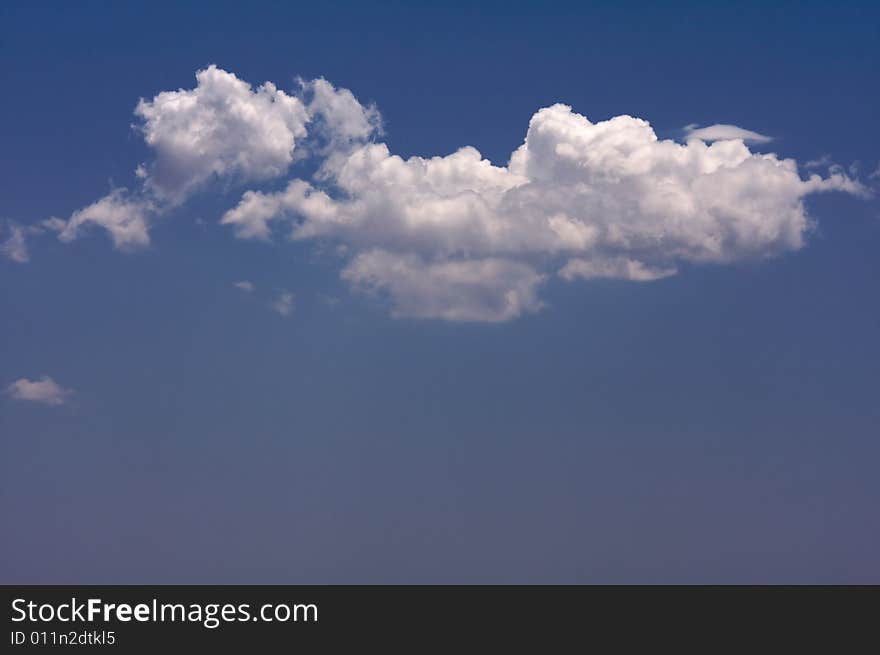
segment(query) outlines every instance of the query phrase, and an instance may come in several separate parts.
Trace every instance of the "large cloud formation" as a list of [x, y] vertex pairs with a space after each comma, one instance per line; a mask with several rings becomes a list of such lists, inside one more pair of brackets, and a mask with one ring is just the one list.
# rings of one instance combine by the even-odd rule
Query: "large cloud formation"
[[221, 219], [243, 237], [268, 237], [272, 221], [287, 222], [291, 239], [334, 238], [356, 251], [342, 277], [354, 284], [390, 293], [394, 315], [457, 320], [506, 320], [541, 307], [534, 290], [546, 277], [541, 272], [556, 266], [563, 279], [604, 277], [648, 281], [675, 274], [677, 261], [725, 262], [799, 249], [812, 225], [802, 200], [809, 193], [836, 190], [858, 193], [862, 187], [842, 174], [801, 179], [795, 161], [751, 152], [741, 138], [717, 140], [710, 144], [692, 136], [685, 144], [658, 139], [647, 121], [625, 115], [594, 123], [561, 103], [539, 111], [532, 117], [523, 145], [514, 152], [507, 167], [495, 166], [469, 146], [443, 157], [403, 159], [391, 153], [384, 143], [367, 143], [355, 149], [329, 171], [330, 185], [295, 179], [280, 193], [249, 192]]
[[62, 238], [72, 239], [86, 222], [106, 227], [118, 248], [147, 244], [151, 219], [218, 178], [240, 184], [286, 177], [299, 152], [317, 163], [311, 179], [290, 178], [281, 191], [248, 190], [220, 219], [241, 238], [270, 240], [280, 226], [293, 240], [321, 239], [339, 242], [349, 254], [340, 276], [355, 289], [387, 297], [393, 316], [468, 321], [503, 321], [540, 309], [539, 288], [554, 273], [563, 279], [616, 278], [643, 282], [674, 275], [679, 262], [726, 262], [774, 255], [801, 248], [814, 223], [803, 207], [806, 195], [824, 191], [865, 193], [864, 187], [840, 171], [801, 178], [796, 161], [750, 150], [746, 143], [766, 143], [769, 137], [731, 125], [687, 126], [685, 143], [658, 139], [648, 121], [625, 115], [594, 123], [563, 103], [541, 109], [532, 116], [523, 142], [504, 167], [495, 165], [470, 146], [444, 156], [400, 158], [381, 142], [381, 120], [375, 108], [363, 106], [351, 93], [322, 79], [301, 83], [298, 93], [289, 95], [268, 82], [255, 89], [232, 74], [212, 66], [197, 73], [197, 88], [163, 93], [136, 106], [144, 138], [155, 153], [155, 160], [138, 168], [143, 189], [131, 195], [119, 190], [72, 215], [60, 230]]

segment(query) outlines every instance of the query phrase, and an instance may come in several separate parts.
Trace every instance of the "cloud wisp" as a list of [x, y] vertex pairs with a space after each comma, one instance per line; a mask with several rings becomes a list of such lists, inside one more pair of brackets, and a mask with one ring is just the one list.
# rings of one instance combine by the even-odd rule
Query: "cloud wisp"
[[746, 143], [760, 144], [772, 142], [773, 138], [735, 125], [725, 124], [717, 124], [701, 127], [696, 124], [690, 124], [684, 128], [686, 139], [696, 139], [707, 142], [730, 140], [740, 140]]
[[0, 244], [0, 252], [3, 256], [12, 261], [18, 263], [27, 263], [30, 259], [29, 252], [27, 247], [26, 238], [27, 228], [14, 223], [7, 224], [7, 236]]
[[72, 390], [61, 387], [50, 376], [44, 376], [39, 380], [31, 380], [24, 378], [18, 379], [6, 388], [6, 392], [13, 398], [17, 400], [33, 402], [53, 406], [63, 405], [69, 401], [73, 394]]
[[294, 307], [294, 296], [292, 292], [285, 290], [281, 290], [272, 304], [272, 309], [281, 316], [286, 318], [292, 314]]
[[[387, 298], [393, 316], [496, 323], [541, 310], [540, 287], [553, 275], [565, 280], [608, 278], [647, 282], [675, 275], [681, 262], [724, 263], [779, 254], [801, 248], [815, 223], [803, 206], [806, 195], [829, 191], [867, 195], [866, 188], [841, 169], [802, 177], [794, 160], [750, 150], [748, 144], [769, 143], [770, 137], [732, 125], [686, 126], [684, 143], [659, 139], [648, 121], [627, 114], [595, 122], [562, 103], [539, 109], [531, 118], [522, 143], [505, 165], [495, 165], [469, 145], [442, 156], [401, 158], [382, 142], [381, 118], [375, 107], [362, 105], [351, 92], [321, 79], [301, 83], [297, 91], [288, 93], [267, 82], [257, 88], [213, 65], [197, 73], [195, 88], [161, 93], [136, 105], [139, 128], [155, 156], [137, 169], [141, 187], [133, 192], [116, 190], [54, 225], [63, 240], [73, 240], [87, 224], [106, 228], [118, 249], [146, 246], [154, 219], [219, 180], [245, 188], [239, 201], [219, 218], [240, 239], [272, 240], [280, 231], [293, 241], [318, 239], [338, 243], [347, 254], [339, 275], [356, 291]], [[307, 179], [289, 174], [295, 162], [305, 158], [313, 160], [315, 173]], [[294, 303], [282, 293], [274, 305], [279, 314], [288, 315]], [[265, 191], [264, 182], [284, 180], [282, 190]]]

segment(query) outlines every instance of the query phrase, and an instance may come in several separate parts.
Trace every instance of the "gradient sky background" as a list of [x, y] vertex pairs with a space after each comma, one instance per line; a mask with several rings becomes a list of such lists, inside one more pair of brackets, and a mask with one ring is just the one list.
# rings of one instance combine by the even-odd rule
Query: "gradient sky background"
[[[380, 304], [348, 291], [337, 266], [308, 243], [243, 243], [217, 222], [242, 189], [201, 194], [154, 229], [148, 250], [122, 254], [98, 230], [68, 245], [51, 238], [34, 241], [26, 265], [0, 258], [0, 386], [48, 375], [75, 394], [61, 407], [0, 398], [0, 581], [7, 583], [568, 583], [880, 583], [880, 338], [880, 203], [833, 193], [806, 199], [820, 229], [803, 249], [766, 260], [721, 265], [683, 265], [678, 276], [643, 284], [614, 280], [547, 283], [543, 311], [499, 324], [393, 319]], [[2, 3], [0, 13], [0, 218], [27, 225], [86, 206], [116, 185], [131, 185], [148, 149], [131, 127], [137, 98], [193, 85], [195, 71], [213, 62], [255, 85], [267, 80], [291, 90], [296, 76], [324, 77], [379, 106], [388, 144], [401, 156], [445, 154], [469, 143], [500, 165], [522, 141], [530, 116], [540, 107], [563, 101], [595, 121], [626, 113], [647, 119], [662, 138], [680, 138], [684, 124], [732, 123], [776, 138], [766, 149], [802, 163], [828, 155], [843, 167], [859, 161], [863, 182], [880, 163], [880, 6], [875, 3], [680, 4], [457, 4], [440, 8], [414, 3], [213, 3], [195, 7], [158, 3]], [[296, 295], [293, 313], [282, 318], [269, 307], [280, 288]], [[257, 286], [250, 295], [231, 286], [244, 278]]]

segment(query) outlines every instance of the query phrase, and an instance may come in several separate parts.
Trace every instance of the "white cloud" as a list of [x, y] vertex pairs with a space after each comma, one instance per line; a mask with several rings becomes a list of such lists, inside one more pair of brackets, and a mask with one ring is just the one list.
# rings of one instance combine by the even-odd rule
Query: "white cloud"
[[279, 193], [265, 193], [258, 191], [248, 191], [244, 193], [242, 199], [236, 207], [226, 212], [221, 219], [222, 224], [234, 226], [236, 234], [239, 238], [268, 239], [271, 235], [269, 221], [280, 218], [294, 209], [300, 196], [311, 191], [310, 185], [300, 180], [295, 180], [288, 185], [286, 191]]
[[506, 320], [541, 307], [536, 291], [546, 276], [555, 273], [565, 280], [605, 277], [647, 281], [675, 274], [679, 262], [728, 262], [800, 249], [814, 224], [804, 209], [806, 195], [832, 190], [865, 195], [867, 190], [839, 166], [802, 178], [795, 161], [749, 150], [747, 143], [767, 143], [771, 138], [733, 125], [687, 126], [685, 143], [658, 139], [649, 122], [625, 114], [594, 123], [562, 103], [538, 110], [532, 117], [523, 143], [503, 166], [494, 165], [468, 145], [444, 156], [401, 158], [373, 139], [381, 134], [381, 119], [375, 107], [362, 105], [351, 92], [321, 79], [300, 83], [299, 95], [289, 95], [267, 82], [255, 89], [232, 74], [213, 66], [197, 72], [195, 89], [164, 92], [137, 105], [144, 138], [156, 156], [138, 169], [143, 187], [131, 194], [118, 190], [74, 214], [59, 229], [62, 240], [73, 239], [85, 223], [104, 226], [120, 249], [147, 245], [151, 222], [216, 177], [235, 183], [283, 178], [299, 157], [312, 157], [312, 179], [289, 179], [281, 191], [249, 190], [220, 219], [240, 237], [269, 240], [277, 226], [295, 240], [317, 239], [348, 257], [341, 276], [355, 287], [389, 294], [394, 315], [457, 320]]
[[118, 188], [87, 207], [76, 211], [58, 231], [61, 240], [70, 241], [78, 237], [83, 225], [94, 224], [108, 230], [116, 248], [132, 250], [149, 244], [152, 219], [181, 203], [212, 179], [225, 179], [238, 182], [261, 181], [284, 175], [292, 162], [296, 140], [306, 135], [307, 111], [300, 99], [285, 93], [268, 82], [255, 89], [231, 73], [212, 65], [196, 73], [197, 84], [194, 89], [161, 92], [151, 100], [141, 100], [135, 110], [145, 142], [154, 151], [154, 160], [137, 167], [136, 174], [141, 181], [141, 188], [131, 193]]
[[328, 145], [338, 150], [348, 145], [368, 140], [373, 134], [381, 132], [381, 117], [375, 106], [363, 106], [350, 90], [336, 87], [325, 79], [320, 78], [307, 82], [301, 82], [304, 95], [308, 98], [307, 109], [311, 123], [310, 128], [311, 132], [318, 132], [329, 141]]
[[197, 86], [193, 89], [161, 92], [150, 101], [140, 100], [134, 113], [143, 121], [141, 128], [146, 143], [155, 153], [155, 160], [139, 169], [147, 188], [163, 199], [178, 202], [213, 177], [247, 180], [265, 180], [283, 175], [291, 164], [297, 139], [305, 136], [308, 115], [300, 99], [276, 88], [274, 84], [267, 82], [255, 89], [234, 75], [213, 65], [196, 73]]
[[[795, 161], [751, 152], [742, 140], [720, 140], [710, 145], [697, 138], [683, 144], [659, 139], [646, 121], [625, 115], [594, 123], [563, 104], [539, 110], [531, 119], [526, 139], [505, 168], [494, 165], [469, 146], [443, 157], [403, 159], [391, 153], [384, 143], [357, 146], [336, 163], [329, 179], [312, 183], [296, 179], [278, 193], [249, 192], [221, 219], [241, 237], [268, 238], [273, 220], [287, 224], [292, 239], [330, 238], [349, 246], [355, 258], [342, 275], [347, 281], [389, 291], [396, 315], [435, 317], [450, 320], [493, 320], [512, 318], [539, 305], [522, 267], [539, 277], [538, 271], [557, 268], [564, 279], [610, 277], [644, 281], [674, 274], [677, 261], [719, 262], [772, 255], [800, 248], [813, 223], [804, 210], [803, 196], [831, 189], [861, 194], [862, 187], [840, 172], [825, 178], [815, 175], [801, 179]], [[503, 295], [498, 278], [511, 271], [510, 286], [519, 300], [499, 310], [485, 287]], [[488, 273], [474, 262], [494, 262], [488, 284], [462, 271]], [[475, 309], [475, 297], [488, 303], [485, 313]], [[456, 282], [451, 286], [442, 282], [454, 270]]]
[[283, 289], [279, 293], [276, 299], [272, 305], [273, 310], [283, 317], [287, 317], [293, 312], [294, 304], [294, 297], [292, 293]]
[[234, 287], [238, 289], [249, 293], [255, 290], [254, 284], [246, 280], [241, 280], [243, 281], [238, 281], [233, 284]]
[[14, 223], [8, 223], [8, 230], [9, 235], [0, 245], [0, 253], [11, 261], [18, 263], [24, 263], [28, 262], [30, 258], [26, 242], [26, 229], [23, 227]]
[[0, 254], [17, 263], [26, 263], [30, 261], [30, 254], [28, 246], [28, 239], [48, 232], [63, 232], [67, 227], [69, 222], [56, 218], [49, 218], [30, 225], [21, 225], [12, 221], [7, 221], [6, 225], [9, 236], [0, 245]]
[[325, 159], [325, 165], [380, 130], [381, 121], [377, 109], [360, 104], [349, 90], [337, 88], [323, 79], [301, 83], [300, 96], [287, 94], [269, 81], [255, 88], [231, 73], [212, 65], [197, 72], [195, 88], [161, 92], [150, 100], [141, 99], [134, 112], [139, 121], [137, 126], [154, 155], [151, 161], [138, 166], [135, 172], [141, 187], [132, 193], [116, 190], [87, 207], [75, 212], [59, 231], [62, 240], [70, 241], [78, 236], [82, 225], [90, 223], [109, 229], [116, 247], [131, 249], [149, 244], [151, 221], [181, 203], [212, 180], [223, 180], [233, 183], [262, 182], [285, 175], [294, 161], [297, 144], [307, 138], [307, 125], [312, 122], [315, 134], [308, 149]]
[[715, 124], [708, 126], [700, 127], [694, 123], [683, 128], [687, 139], [697, 139], [708, 142], [727, 140], [741, 140], [747, 143], [766, 143], [773, 140], [771, 137], [733, 125], [725, 124]]
[[61, 388], [51, 377], [45, 376], [40, 379], [33, 381], [23, 377], [7, 387], [7, 393], [19, 400], [42, 403], [55, 406], [64, 404], [73, 394], [72, 390]]
[[541, 306], [536, 291], [545, 278], [527, 265], [513, 261], [495, 258], [425, 262], [414, 255], [401, 255], [378, 250], [358, 254], [342, 272], [342, 277], [360, 290], [370, 293], [386, 291], [391, 295], [393, 317], [439, 318], [451, 321], [472, 321], [493, 322], [506, 321], [527, 312], [537, 311]]
[[[806, 170], [825, 169], [829, 174], [843, 176], [855, 179], [859, 179], [862, 168], [861, 162], [857, 160], [852, 162], [846, 167], [833, 161], [829, 154], [824, 154], [817, 159], [809, 160], [803, 165]], [[867, 179], [870, 180], [876, 177], [880, 177], [880, 165], [878, 165], [878, 170], [867, 175]], [[866, 194], [870, 194], [869, 189], [865, 188], [864, 190]]]
[[804, 168], [809, 170], [811, 169], [826, 168], [834, 164], [829, 154], [824, 154], [817, 158], [818, 159], [809, 160], [804, 164]]
[[620, 257], [606, 260], [588, 260], [575, 258], [568, 261], [564, 267], [559, 271], [560, 276], [569, 281], [579, 278], [585, 279], [602, 278], [613, 278], [634, 281], [652, 281], [675, 275], [678, 271], [674, 268], [653, 268], [635, 260]]
[[108, 231], [115, 247], [125, 250], [133, 250], [147, 246], [150, 242], [148, 230], [150, 216], [154, 211], [153, 205], [143, 198], [130, 196], [124, 189], [116, 189], [96, 202], [73, 213], [58, 234], [61, 241], [71, 241], [78, 236], [83, 226], [93, 224], [102, 227]]

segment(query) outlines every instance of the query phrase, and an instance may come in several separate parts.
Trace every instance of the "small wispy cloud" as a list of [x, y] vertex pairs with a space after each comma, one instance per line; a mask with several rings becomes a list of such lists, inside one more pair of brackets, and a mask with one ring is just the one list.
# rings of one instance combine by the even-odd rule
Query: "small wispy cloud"
[[766, 143], [772, 141], [773, 138], [753, 131], [729, 124], [715, 124], [703, 127], [700, 127], [696, 124], [691, 124], [684, 127], [685, 135], [688, 140], [693, 139], [698, 139], [704, 141], [739, 140], [748, 143]]
[[61, 387], [50, 376], [44, 376], [38, 380], [30, 380], [26, 378], [18, 379], [7, 387], [6, 391], [13, 399], [34, 402], [55, 406], [65, 404], [73, 394], [72, 390]]
[[282, 289], [272, 306], [273, 310], [277, 312], [280, 316], [285, 317], [289, 316], [292, 313], [294, 305], [294, 295], [290, 292]]
[[824, 154], [817, 159], [809, 160], [804, 164], [806, 169], [811, 169], [826, 168], [830, 166], [834, 163], [829, 154]]
[[11, 222], [8, 226], [9, 235], [0, 245], [0, 252], [3, 256], [12, 261], [18, 263], [24, 263], [28, 262], [30, 258], [26, 242], [26, 228]]
[[8, 235], [4, 240], [0, 241], [0, 254], [10, 260], [17, 263], [26, 263], [30, 261], [30, 251], [28, 245], [28, 239], [49, 232], [56, 232], [60, 234], [67, 226], [66, 222], [57, 218], [49, 218], [29, 225], [22, 225], [14, 221], [6, 221], [5, 225], [0, 222], [0, 237], [4, 234]]
[[245, 280], [241, 280], [243, 281], [238, 281], [233, 284], [234, 287], [245, 292], [249, 293], [255, 291], [255, 285], [249, 281]]

